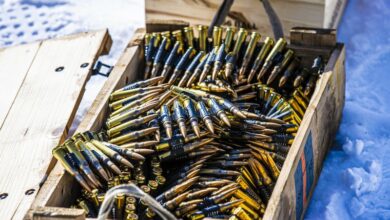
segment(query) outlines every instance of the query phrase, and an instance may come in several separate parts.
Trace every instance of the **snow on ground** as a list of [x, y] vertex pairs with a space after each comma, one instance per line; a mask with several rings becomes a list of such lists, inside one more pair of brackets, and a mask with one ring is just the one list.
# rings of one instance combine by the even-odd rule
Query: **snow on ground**
[[[388, 158], [390, 154], [390, 89], [389, 85], [390, 49], [390, 0], [350, 0], [339, 28], [338, 40], [346, 43], [347, 53], [346, 67], [347, 73], [346, 100], [342, 123], [337, 137], [334, 146], [327, 156], [322, 173], [305, 219], [390, 219], [390, 162]], [[107, 63], [113, 65], [125, 47], [136, 27], [143, 26], [144, 20], [143, 1], [139, 0], [32, 0], [0, 0], [0, 47], [14, 45], [88, 30], [108, 27], [114, 42], [110, 55], [101, 60]], [[88, 82], [86, 92], [76, 118], [74, 125], [78, 124], [105, 81], [105, 77], [95, 76]]]
[[338, 40], [345, 42], [347, 55], [346, 66], [347, 75], [346, 90], [346, 101], [341, 125], [334, 146], [328, 154], [318, 183], [305, 219], [390, 219], [390, 90], [389, 84], [390, 80], [390, 0], [350, 0], [347, 7], [338, 32]]
[[[101, 61], [110, 65], [114, 65], [117, 60], [129, 41], [136, 28], [144, 26], [145, 21], [144, 8], [144, 1], [138, 0], [31, 0], [0, 0], [0, 47], [15, 45], [85, 31], [103, 29], [108, 27], [113, 43], [110, 54], [101, 58]], [[106, 78], [101, 76], [92, 76], [87, 85], [84, 96], [74, 122], [69, 133], [71, 134], [77, 127], [103, 85]]]

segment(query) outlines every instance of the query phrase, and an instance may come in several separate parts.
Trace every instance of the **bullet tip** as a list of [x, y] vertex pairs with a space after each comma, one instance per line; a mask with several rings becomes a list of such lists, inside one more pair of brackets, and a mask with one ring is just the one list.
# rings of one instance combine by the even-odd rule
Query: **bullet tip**
[[237, 113], [235, 114], [241, 118], [246, 119], [247, 117], [247, 116], [243, 114], [240, 110], [238, 110], [234, 113]]
[[113, 163], [110, 167], [112, 170], [113, 171], [118, 175], [122, 175], [122, 173], [120, 169], [114, 164]]
[[[142, 161], [146, 160], [145, 159], [145, 157], [140, 154], [134, 152], [132, 153], [131, 154], [131, 158], [135, 160]], [[153, 149], [152, 151], [154, 152]]]
[[229, 127], [231, 127], [231, 123], [229, 121], [228, 117], [225, 115], [222, 116], [221, 114], [221, 118], [225, 124]]
[[206, 124], [206, 126], [211, 133], [214, 134], [215, 134], [214, 128], [211, 121], [207, 121]]
[[294, 83], [294, 87], [299, 87], [299, 86], [301, 83], [301, 79], [302, 77], [301, 76], [297, 76], [296, 79], [295, 78], [293, 85]]
[[286, 83], [287, 82], [287, 78], [283, 76], [282, 76], [279, 82], [279, 87], [283, 87]]
[[109, 179], [108, 175], [104, 169], [102, 168], [100, 169], [98, 169], [98, 171], [101, 177], [103, 177], [104, 180], [108, 181]]
[[126, 166], [131, 167], [129, 168], [134, 168], [134, 165], [132, 164], [127, 160], [123, 158], [122, 160], [121, 158], [121, 163], [125, 165]]
[[201, 137], [200, 130], [199, 126], [193, 126], [193, 129], [195, 134], [199, 139]]
[[179, 122], [180, 131], [184, 138], [188, 137], [187, 136], [187, 132], [186, 127], [184, 123], [185, 122], [181, 122], [180, 124]]

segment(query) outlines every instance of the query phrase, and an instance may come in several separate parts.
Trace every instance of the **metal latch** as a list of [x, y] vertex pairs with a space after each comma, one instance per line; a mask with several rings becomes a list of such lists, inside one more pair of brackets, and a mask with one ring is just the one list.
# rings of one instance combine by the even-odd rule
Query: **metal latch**
[[97, 61], [94, 68], [92, 72], [92, 75], [101, 75], [106, 77], [110, 77], [109, 76], [113, 68], [113, 66], [111, 66], [100, 61]]

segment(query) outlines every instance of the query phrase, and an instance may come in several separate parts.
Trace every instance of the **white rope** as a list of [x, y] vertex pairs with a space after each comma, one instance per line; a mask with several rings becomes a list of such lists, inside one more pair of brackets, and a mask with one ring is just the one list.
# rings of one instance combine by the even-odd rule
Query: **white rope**
[[108, 190], [106, 194], [103, 202], [99, 211], [98, 220], [105, 220], [110, 212], [112, 208], [115, 196], [118, 194], [127, 194], [143, 200], [152, 210], [162, 218], [168, 220], [177, 220], [177, 218], [167, 210], [158, 202], [135, 185], [133, 184], [122, 184], [124, 185], [119, 185]]

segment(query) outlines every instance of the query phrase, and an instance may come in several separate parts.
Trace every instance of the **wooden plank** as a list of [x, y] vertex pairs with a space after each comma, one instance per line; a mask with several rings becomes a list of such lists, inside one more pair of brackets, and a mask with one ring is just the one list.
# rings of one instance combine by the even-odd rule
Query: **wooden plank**
[[85, 219], [85, 214], [84, 210], [78, 209], [61, 208], [51, 207], [38, 207], [34, 212], [32, 216], [32, 220], [49, 220], [54, 218], [58, 220], [65, 220], [70, 219], [77, 220], [81, 220]]
[[181, 21], [173, 20], [149, 20], [146, 24], [146, 31], [149, 32], [156, 32], [169, 31], [173, 31], [177, 30], [182, 29], [185, 27], [189, 26], [189, 24], [190, 23]]
[[299, 46], [304, 46], [312, 48], [332, 48], [336, 45], [337, 39], [336, 41], [336, 36], [337, 34], [335, 29], [310, 28], [300, 27], [296, 27], [291, 30], [291, 34], [290, 38], [291, 44]]
[[31, 44], [16, 46], [8, 48], [4, 48], [0, 50], [0, 94], [3, 94], [0, 100], [0, 130], [6, 117], [24, 80], [26, 75], [37, 52], [41, 42], [37, 42]]
[[328, 28], [337, 29], [339, 23], [341, 19], [345, 8], [347, 3], [347, 0], [325, 0], [325, 9], [324, 13], [325, 13], [323, 26], [324, 28]]
[[[143, 42], [139, 39], [142, 39], [145, 32], [145, 29], [138, 29], [130, 43], [115, 65], [110, 75], [110, 76], [97, 96], [91, 107], [80, 124], [76, 132], [82, 132], [88, 130], [95, 130], [99, 129], [108, 108], [108, 99], [111, 92], [127, 83], [135, 80], [137, 76], [138, 68], [142, 67], [143, 53], [142, 47], [138, 46]], [[58, 162], [50, 174], [47, 180], [43, 185], [32, 206], [28, 217], [31, 217], [36, 207], [45, 206], [68, 206], [72, 201], [73, 197], [72, 197], [79, 188], [69, 186], [78, 186], [73, 177], [66, 173], [61, 165]]]
[[297, 55], [302, 57], [302, 63], [309, 68], [312, 64], [312, 60], [317, 56], [322, 56], [326, 61], [329, 57], [333, 49], [336, 45], [336, 30], [332, 29], [312, 28], [296, 27], [291, 30], [290, 43], [291, 41], [290, 47], [295, 51]]
[[324, 73], [318, 81], [316, 88], [296, 137], [292, 145], [282, 169], [269, 202], [263, 219], [302, 219], [307, 208], [319, 176], [321, 171], [323, 161], [328, 150], [331, 146], [340, 123], [342, 111], [344, 103], [345, 85], [345, 66], [344, 68], [345, 50], [342, 44], [338, 44], [329, 60]]
[[294, 2], [298, 2], [312, 4], [316, 4], [323, 5], [325, 4], [325, 0], [286, 0], [284, 1]]
[[99, 130], [102, 126], [108, 110], [108, 102], [110, 94], [115, 90], [126, 85], [127, 83], [132, 82], [141, 77], [140, 73], [142, 73], [144, 58], [143, 48], [140, 45], [142, 41], [137, 40], [143, 38], [144, 30], [137, 31], [143, 33], [139, 35], [136, 33], [133, 39], [131, 44], [132, 46], [126, 49], [124, 53], [119, 60], [115, 67], [111, 73], [112, 77], [107, 80], [102, 89], [99, 93], [97, 98], [78, 127], [77, 131], [82, 132], [88, 130]]
[[[157, 20], [181, 20], [189, 22], [192, 25], [200, 24], [209, 25], [218, 8], [222, 1], [223, 0], [194, 1], [168, 0], [148, 0], [145, 2], [146, 12], [146, 21]], [[279, 16], [282, 23], [285, 34], [288, 35], [291, 28], [296, 26], [315, 27], [322, 27], [324, 16], [324, 5], [323, 0], [295, 0], [291, 1], [279, 0], [272, 0], [271, 3], [276, 12]], [[257, 0], [241, 0], [239, 1], [235, 1], [231, 8], [231, 12], [240, 14], [243, 19], [256, 26], [258, 31], [265, 36], [273, 36], [272, 30], [270, 27], [270, 23], [261, 2]]]
[[[81, 99], [85, 84], [90, 75], [90, 71], [95, 60], [106, 49], [106, 43], [110, 43], [108, 32], [104, 30], [90, 33], [85, 33], [42, 42], [15, 100], [0, 131], [0, 172], [0, 191], [9, 195], [0, 204], [0, 219], [22, 219], [33, 201], [42, 181], [44, 181], [51, 158], [51, 149], [57, 145], [65, 138], [76, 111], [78, 105]], [[85, 62], [89, 65], [82, 66]]]

